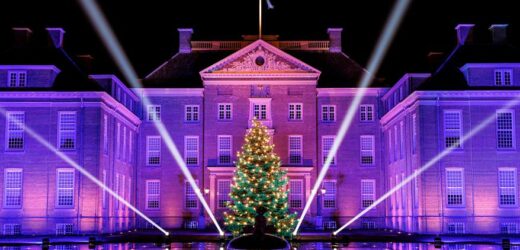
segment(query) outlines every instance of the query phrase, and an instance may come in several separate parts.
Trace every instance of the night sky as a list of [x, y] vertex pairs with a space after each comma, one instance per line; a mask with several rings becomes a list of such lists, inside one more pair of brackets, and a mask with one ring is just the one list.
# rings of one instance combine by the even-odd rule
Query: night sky
[[[98, 0], [139, 75], [143, 77], [173, 55], [177, 50], [177, 27], [193, 27], [195, 31], [193, 40], [214, 40], [223, 39], [238, 40], [242, 34], [256, 34], [258, 29], [257, 16], [257, 0], [223, 0], [219, 1], [199, 0], [143, 0], [139, 1], [117, 0]], [[395, 39], [378, 75], [392, 82], [407, 72], [425, 71], [426, 56], [430, 50], [448, 52], [455, 46], [455, 27], [457, 23], [475, 23], [485, 39], [489, 39], [486, 28], [493, 23], [510, 23], [510, 41], [516, 45], [520, 44], [520, 15], [513, 1], [425, 0], [414, 0]], [[362, 65], [366, 65], [378, 36], [395, 1], [383, 0], [322, 0], [314, 1], [292, 0], [271, 0], [276, 9], [264, 11], [264, 34], [279, 34], [281, 40], [302, 39], [300, 40], [327, 39], [326, 28], [331, 27], [343, 27], [343, 51]], [[13, 0], [8, 4], [4, 0], [0, 9], [0, 44], [2, 51], [10, 45], [10, 27], [29, 27], [34, 30], [52, 26], [66, 29], [65, 48], [72, 54], [88, 53], [94, 55], [98, 64], [110, 59], [79, 5], [75, 0]]]

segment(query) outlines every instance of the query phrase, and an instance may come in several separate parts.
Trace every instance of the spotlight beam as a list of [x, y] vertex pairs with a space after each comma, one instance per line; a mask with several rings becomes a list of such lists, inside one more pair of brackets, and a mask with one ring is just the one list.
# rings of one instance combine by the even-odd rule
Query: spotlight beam
[[[333, 232], [333, 235], [336, 235], [375, 207], [381, 203], [404, 186], [449, 154], [455, 149], [456, 149], [456, 145], [454, 144], [437, 155], [431, 159], [421, 167], [412, 174], [402, 181], [397, 185], [388, 191], [382, 196], [375, 201], [369, 206], [355, 216], [340, 228]], [[462, 137], [459, 143], [462, 144], [473, 137], [483, 129], [495, 121], [496, 117], [496, 114], [491, 114], [483, 121], [464, 135]], [[520, 102], [520, 95], [514, 99], [508, 102], [502, 107], [498, 110], [506, 110], [516, 105]]]
[[316, 195], [333, 159], [337, 152], [350, 126], [360, 104], [374, 75], [373, 74], [378, 70], [394, 36], [397, 31], [411, 0], [398, 0], [391, 13], [388, 19], [383, 32], [378, 41], [375, 50], [372, 55], [367, 68], [358, 86], [359, 88], [343, 120], [330, 151], [320, 172], [308, 198], [304, 208], [293, 233], [293, 235], [297, 235], [299, 228], [311, 205], [313, 200]]
[[[126, 79], [133, 88], [141, 88], [143, 87], [139, 80], [137, 75], [109, 24], [95, 0], [79, 0], [82, 7], [108, 51], [124, 75]], [[221, 235], [224, 235], [224, 231], [220, 227], [213, 213], [204, 198], [201, 191], [198, 187], [185, 162], [164, 124], [160, 121], [153, 122], [153, 124], [163, 139], [170, 153], [176, 161], [182, 172], [206, 211], [214, 224]], [[152, 104], [150, 100], [146, 95], [142, 95], [143, 106], [145, 107]]]
[[[73, 167], [84, 176], [88, 178], [102, 189], [115, 198], [134, 212], [159, 230], [168, 237], [169, 233], [161, 227], [122, 197], [115, 192], [77, 163], [65, 154], [60, 151], [31, 128], [17, 120], [18, 119], [13, 119], [13, 122], [18, 126], [23, 128], [25, 132], [49, 150], [53, 152], [60, 158], [67, 163]], [[0, 107], [0, 113], [6, 120], [7, 118], [6, 110]]]

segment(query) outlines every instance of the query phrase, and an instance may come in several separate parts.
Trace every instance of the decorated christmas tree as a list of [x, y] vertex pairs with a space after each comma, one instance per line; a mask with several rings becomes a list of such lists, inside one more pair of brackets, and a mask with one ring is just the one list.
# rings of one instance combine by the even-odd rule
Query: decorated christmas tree
[[254, 225], [257, 208], [264, 207], [266, 211], [264, 215], [267, 219], [267, 224], [274, 227], [276, 234], [283, 236], [290, 236], [296, 222], [296, 213], [290, 214], [288, 210], [288, 196], [286, 172], [280, 169], [281, 163], [280, 158], [273, 152], [274, 146], [272, 144], [266, 127], [260, 122], [253, 118], [252, 127], [247, 133], [241, 151], [237, 153], [237, 157], [236, 168], [230, 195], [231, 201], [229, 205], [230, 212], [225, 213], [225, 226], [235, 235], [240, 234], [245, 227]]

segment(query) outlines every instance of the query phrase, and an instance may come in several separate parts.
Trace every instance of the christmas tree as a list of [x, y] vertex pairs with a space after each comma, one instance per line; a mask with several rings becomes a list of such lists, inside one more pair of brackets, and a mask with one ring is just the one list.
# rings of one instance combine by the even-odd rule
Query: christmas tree
[[283, 236], [291, 236], [291, 232], [294, 227], [296, 220], [296, 213], [290, 214], [288, 210], [288, 196], [286, 172], [280, 169], [281, 163], [280, 158], [273, 152], [274, 146], [270, 142], [271, 140], [266, 127], [260, 122], [253, 118], [252, 127], [247, 133], [241, 151], [237, 153], [237, 161], [230, 195], [231, 201], [228, 206], [231, 212], [224, 214], [226, 227], [235, 235], [240, 234], [246, 226], [253, 226], [256, 214], [256, 208], [263, 207], [267, 210], [264, 214], [268, 224], [274, 227], [277, 234]]

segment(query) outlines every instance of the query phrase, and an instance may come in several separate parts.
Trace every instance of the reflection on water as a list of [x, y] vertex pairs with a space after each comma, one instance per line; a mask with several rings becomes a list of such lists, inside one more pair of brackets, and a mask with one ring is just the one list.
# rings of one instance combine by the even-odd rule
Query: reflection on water
[[[307, 250], [348, 249], [350, 250], [375, 249], [408, 250], [432, 250], [436, 249], [433, 244], [419, 243], [352, 243], [348, 244], [342, 243], [320, 242], [306, 242], [304, 243], [296, 243], [292, 245], [292, 250]], [[95, 247], [96, 250], [131, 250], [136, 249], [159, 250], [181, 250], [188, 249], [211, 250], [221, 250], [225, 249], [225, 244], [221, 243], [205, 242], [191, 242], [189, 243], [173, 243], [168, 247], [165, 245], [162, 246], [149, 243], [142, 243], [106, 244]], [[449, 245], [443, 245], [441, 249], [448, 250], [483, 250], [502, 249], [501, 245], [451, 244]], [[89, 250], [87, 243], [78, 245], [68, 245], [50, 246], [48, 250]], [[41, 246], [2, 246], [0, 250], [15, 250], [42, 249]], [[512, 246], [511, 250], [520, 250], [519, 246]]]

